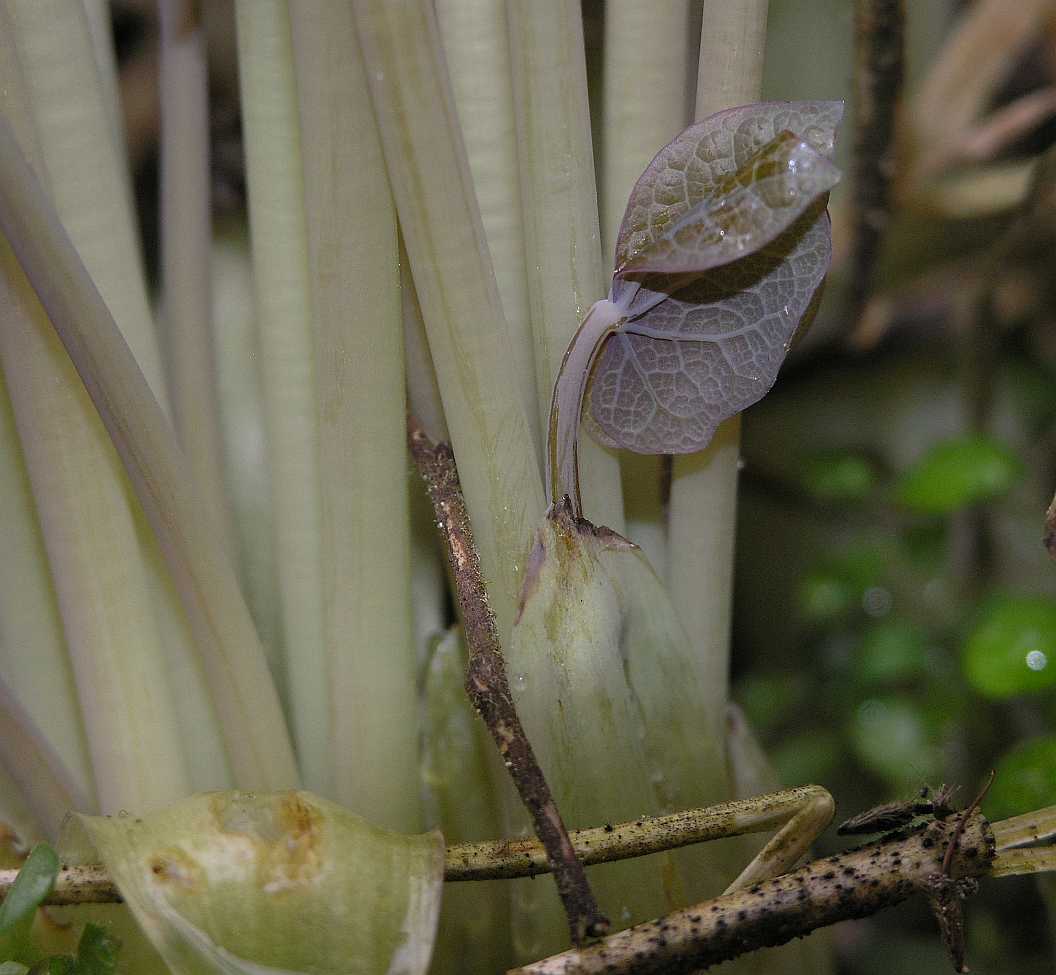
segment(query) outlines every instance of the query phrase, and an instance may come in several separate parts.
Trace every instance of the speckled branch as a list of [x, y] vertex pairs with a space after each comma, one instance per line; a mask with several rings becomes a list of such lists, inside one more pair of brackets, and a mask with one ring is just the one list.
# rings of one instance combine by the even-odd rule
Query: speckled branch
[[837, 921], [868, 916], [919, 893], [933, 896], [937, 882], [951, 890], [950, 899], [963, 897], [975, 879], [989, 873], [994, 856], [993, 832], [984, 817], [976, 812], [966, 818], [947, 874], [943, 872], [943, 859], [961, 824], [960, 815], [933, 821], [912, 831], [894, 834], [856, 850], [814, 861], [796, 871], [619, 932], [586, 949], [566, 952], [512, 971], [509, 975], [649, 975], [674, 975], [698, 971], [756, 949], [779, 945]]
[[531, 815], [536, 833], [545, 849], [568, 918], [573, 944], [582, 944], [584, 937], [605, 934], [609, 923], [599, 909], [544, 776], [516, 712], [505, 670], [504, 658], [473, 538], [472, 529], [461, 491], [453, 453], [447, 443], [433, 444], [414, 419], [409, 421], [408, 434], [411, 453], [424, 480], [447, 548], [469, 652], [466, 686], [471, 701], [484, 720], [525, 805]]

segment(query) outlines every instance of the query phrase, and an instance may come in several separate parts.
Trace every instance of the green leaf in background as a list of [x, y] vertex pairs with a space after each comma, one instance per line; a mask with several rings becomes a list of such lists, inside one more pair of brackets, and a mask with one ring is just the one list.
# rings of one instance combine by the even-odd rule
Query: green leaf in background
[[[300, 790], [264, 795], [233, 791], [200, 794], [142, 818], [73, 816], [63, 842], [84, 857], [92, 847], [115, 880], [139, 923], [175, 975], [250, 975], [310, 973], [314, 975], [422, 975], [428, 966], [438, 914], [443, 870], [443, 841], [438, 833], [408, 836], [382, 830], [334, 803]], [[79, 948], [96, 966], [105, 965], [110, 947], [94, 933]], [[109, 975], [108, 969], [97, 967], [90, 975]]]
[[778, 727], [790, 719], [797, 710], [807, 702], [810, 688], [806, 675], [792, 672], [771, 672], [764, 674], [747, 675], [739, 681], [734, 696], [743, 709], [752, 726], [760, 733], [765, 733]]
[[965, 674], [970, 683], [981, 693], [989, 697], [1004, 698], [1023, 693], [1047, 689], [1056, 685], [1056, 601], [1042, 597], [1002, 597], [993, 598], [985, 605], [964, 647], [962, 659]]
[[771, 759], [782, 783], [796, 784], [828, 781], [838, 769], [844, 754], [843, 745], [838, 735], [816, 728], [806, 733], [786, 738], [773, 749]]
[[820, 502], [855, 502], [865, 500], [877, 485], [877, 471], [869, 458], [858, 452], [847, 450], [832, 450], [814, 453], [802, 459], [797, 474], [801, 486], [811, 497]]
[[863, 632], [861, 642], [854, 656], [853, 667], [856, 680], [862, 685], [892, 684], [913, 678], [927, 671], [928, 641], [926, 631], [906, 620], [896, 619], [871, 624]]
[[997, 765], [995, 779], [984, 803], [984, 812], [990, 819], [995, 820], [1018, 815], [1056, 803], [1056, 736], [1045, 736], [1022, 742], [1003, 756]]
[[90, 923], [85, 926], [78, 945], [77, 975], [113, 975], [117, 970], [117, 960], [121, 942], [100, 926]]
[[910, 510], [927, 514], [947, 514], [967, 506], [999, 497], [1004, 494], [1021, 478], [1024, 469], [1020, 460], [1006, 447], [998, 441], [983, 436], [970, 436], [947, 441], [933, 447], [913, 466], [898, 478], [895, 491], [897, 502]]
[[82, 971], [75, 960], [68, 956], [54, 956], [40, 960], [29, 970], [28, 975], [81, 975]]
[[882, 584], [885, 562], [883, 554], [874, 547], [866, 545], [846, 551], [842, 555], [827, 560], [804, 576], [799, 588], [798, 601], [801, 616], [808, 622], [824, 624], [838, 621], [861, 611], [864, 597], [867, 591]]
[[851, 735], [854, 750], [864, 765], [887, 781], [893, 791], [910, 791], [937, 778], [941, 770], [940, 757], [927, 724], [918, 707], [901, 697], [889, 696], [866, 700], [859, 705], [852, 718]]
[[36, 910], [51, 890], [59, 869], [59, 861], [53, 849], [47, 843], [40, 843], [34, 847], [19, 872], [10, 892], [0, 905], [0, 960], [28, 960], [29, 936]]

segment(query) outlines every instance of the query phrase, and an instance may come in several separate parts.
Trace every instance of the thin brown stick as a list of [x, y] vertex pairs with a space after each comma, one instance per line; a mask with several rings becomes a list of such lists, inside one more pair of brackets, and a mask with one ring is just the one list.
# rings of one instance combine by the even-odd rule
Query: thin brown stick
[[[61, 866], [52, 890], [42, 903], [46, 906], [61, 906], [123, 902], [123, 897], [103, 864], [88, 864], [79, 866]], [[18, 873], [18, 869], [0, 869], [0, 902], [6, 897]]]
[[849, 328], [855, 324], [865, 305], [873, 279], [873, 270], [890, 214], [891, 188], [895, 167], [894, 135], [896, 110], [902, 87], [904, 54], [904, 0], [857, 0], [855, 10], [856, 56], [855, 65], [855, 124], [853, 198], [853, 248], [850, 261], [851, 272]]
[[488, 727], [503, 760], [534, 823], [536, 833], [545, 848], [568, 919], [573, 944], [580, 945], [586, 937], [600, 936], [608, 930], [608, 919], [601, 913], [546, 781], [517, 714], [506, 676], [504, 658], [473, 538], [472, 529], [460, 487], [454, 456], [448, 444], [434, 444], [412, 418], [407, 426], [411, 453], [426, 485], [448, 553], [469, 652], [466, 681], [467, 693]]
[[959, 815], [953, 836], [947, 847], [942, 864], [942, 873], [948, 877], [952, 877], [951, 868], [962, 835], [969, 819], [978, 809], [993, 783], [996, 775], [996, 770], [991, 770], [988, 775], [987, 781], [972, 802]]
[[[637, 975], [691, 973], [760, 948], [779, 945], [838, 921], [867, 916], [903, 901], [915, 893], [930, 893], [934, 877], [943, 878], [942, 861], [960, 823], [952, 818], [932, 821], [911, 831], [894, 834], [856, 850], [819, 860], [777, 878], [667, 915], [617, 933], [588, 948], [566, 952], [512, 971], [509, 975]], [[953, 882], [960, 883], [988, 874], [994, 855], [993, 834], [985, 818], [975, 811], [965, 823], [951, 868]]]

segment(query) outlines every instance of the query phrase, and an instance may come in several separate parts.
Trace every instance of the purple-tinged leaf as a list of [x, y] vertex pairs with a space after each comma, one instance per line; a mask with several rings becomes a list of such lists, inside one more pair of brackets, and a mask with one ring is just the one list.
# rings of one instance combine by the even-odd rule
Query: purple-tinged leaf
[[708, 194], [663, 233], [630, 253], [615, 273], [620, 276], [638, 272], [701, 273], [756, 252], [789, 228], [820, 195], [828, 192], [839, 181], [839, 170], [805, 141], [785, 129], [733, 173], [717, 181]]
[[794, 333], [810, 307], [828, 269], [831, 257], [830, 221], [819, 203], [785, 234], [755, 254], [701, 275], [671, 296], [648, 289], [648, 276], [634, 304], [660, 298], [641, 316], [630, 321], [606, 340], [589, 387], [591, 431], [604, 444], [646, 453], [686, 453], [702, 449], [709, 442], [718, 424], [760, 399], [773, 385]]
[[697, 205], [716, 196], [723, 183], [743, 169], [752, 158], [784, 131], [793, 133], [815, 152], [827, 158], [832, 156], [837, 128], [843, 113], [843, 103], [839, 101], [812, 102], [763, 102], [739, 107], [718, 113], [688, 128], [657, 154], [637, 182], [631, 194], [617, 240], [614, 265], [618, 272], [634, 255], [642, 253], [678, 224]]

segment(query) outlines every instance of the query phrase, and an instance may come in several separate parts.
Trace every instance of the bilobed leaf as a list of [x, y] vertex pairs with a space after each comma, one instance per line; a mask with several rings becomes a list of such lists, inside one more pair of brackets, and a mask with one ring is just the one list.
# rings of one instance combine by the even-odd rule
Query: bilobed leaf
[[435, 932], [443, 870], [443, 846], [439, 834], [407, 836], [380, 830], [340, 806], [305, 792], [266, 793], [222, 792], [197, 795], [145, 818], [73, 816], [66, 842], [83, 849], [86, 833], [143, 929], [175, 975], [396, 975], [418, 975], [426, 970]]
[[716, 182], [709, 193], [668, 229], [629, 254], [616, 273], [622, 275], [634, 272], [700, 273], [755, 252], [789, 228], [818, 196], [833, 189], [841, 174], [833, 164], [798, 136], [786, 130], [779, 133], [735, 172]]
[[[816, 204], [788, 231], [756, 253], [702, 275], [670, 295], [652, 292], [659, 300], [607, 340], [589, 388], [591, 429], [602, 443], [643, 453], [686, 453], [702, 449], [709, 442], [718, 424], [760, 399], [772, 387], [797, 327], [808, 311], [832, 260], [828, 215]], [[651, 291], [651, 280], [646, 277], [635, 301]]]
[[718, 424], [760, 399], [771, 388], [797, 328], [810, 313], [831, 261], [831, 236], [824, 200], [840, 175], [829, 160], [842, 110], [842, 102], [771, 102], [731, 109], [694, 125], [660, 152], [634, 187], [618, 239], [611, 300], [626, 313], [626, 321], [607, 339], [591, 377], [589, 415], [593, 434], [604, 444], [645, 453], [686, 453], [704, 448]]
[[[731, 177], [746, 173], [745, 166], [781, 133], [790, 132], [820, 157], [832, 157], [836, 131], [844, 110], [841, 101], [820, 102], [769, 102], [752, 104], [720, 112], [686, 129], [656, 155], [633, 188], [617, 238], [615, 266], [619, 272], [635, 255], [645, 253], [651, 245], [673, 229], [700, 203], [713, 200], [724, 186], [731, 186]], [[756, 240], [754, 250], [768, 241]]]

